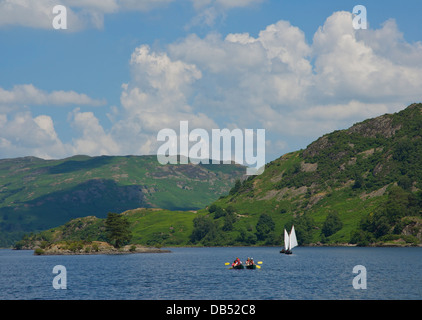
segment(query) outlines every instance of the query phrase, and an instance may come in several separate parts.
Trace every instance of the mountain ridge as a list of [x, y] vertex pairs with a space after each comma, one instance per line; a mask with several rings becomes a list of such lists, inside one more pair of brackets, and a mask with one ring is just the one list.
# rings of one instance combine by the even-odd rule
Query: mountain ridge
[[[238, 219], [236, 228], [253, 242], [258, 217], [265, 213], [271, 217], [275, 226], [263, 243], [273, 244], [282, 242], [281, 235], [284, 227], [289, 228], [294, 222], [300, 244], [328, 244], [353, 243], [361, 245], [380, 242], [393, 244], [401, 239], [411, 243], [422, 243], [422, 222], [421, 218], [422, 198], [422, 104], [416, 103], [395, 114], [386, 114], [357, 123], [347, 129], [335, 131], [324, 135], [308, 145], [306, 149], [288, 153], [267, 164], [263, 174], [248, 178], [231, 190], [227, 196], [212, 204], [225, 210], [230, 207], [238, 216], [249, 217]], [[323, 226], [329, 224], [332, 215], [338, 215], [342, 224], [341, 228], [332, 233], [322, 234]], [[400, 205], [394, 208], [392, 199], [400, 199]]]
[[76, 155], [65, 159], [47, 160], [35, 157], [24, 157], [0, 160], [0, 246], [6, 246], [22, 237], [24, 233], [41, 231], [64, 223], [74, 218], [89, 215], [104, 217], [110, 210], [119, 212], [140, 207], [158, 207], [177, 210], [199, 209], [229, 190], [236, 179], [243, 178], [245, 167], [238, 165], [217, 165], [207, 166], [190, 164], [184, 165], [160, 165], [154, 156], [103, 156], [93, 157], [82, 155]]
[[[335, 131], [324, 135], [313, 142], [305, 149], [287, 153], [265, 165], [264, 173], [242, 180], [238, 179], [230, 191], [204, 208], [196, 211], [174, 211], [155, 209], [137, 209], [124, 212], [130, 221], [133, 240], [136, 244], [159, 246], [189, 245], [210, 246], [235, 245], [282, 245], [283, 229], [289, 229], [294, 223], [299, 245], [392, 245], [397, 246], [422, 245], [422, 104], [418, 103], [394, 114], [387, 114], [357, 123], [347, 129]], [[50, 230], [28, 239], [29, 242], [51, 240], [55, 230]], [[94, 237], [104, 237], [101, 233]], [[81, 239], [87, 236], [77, 236]]]

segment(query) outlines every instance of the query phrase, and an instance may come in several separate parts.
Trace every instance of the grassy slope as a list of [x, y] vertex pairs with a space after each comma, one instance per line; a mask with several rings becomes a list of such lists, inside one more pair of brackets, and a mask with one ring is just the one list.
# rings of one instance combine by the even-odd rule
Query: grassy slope
[[[321, 241], [321, 228], [329, 213], [334, 212], [339, 214], [343, 227], [326, 240], [329, 244], [340, 243], [348, 243], [354, 230], [358, 229], [362, 218], [375, 212], [387, 202], [388, 194], [392, 187], [405, 181], [410, 181], [409, 193], [422, 189], [422, 169], [421, 165], [422, 143], [422, 104], [411, 106], [399, 113], [367, 120], [347, 130], [336, 131], [326, 135], [309, 145], [307, 149], [286, 154], [266, 165], [264, 173], [244, 181], [238, 190], [216, 200], [214, 204], [225, 209], [233, 208], [237, 218], [231, 231], [223, 231], [224, 235], [213, 242], [206, 242], [223, 245], [237, 245], [246, 244], [238, 241], [242, 231], [251, 234], [255, 233], [258, 220], [261, 214], [265, 213], [271, 216], [275, 224], [273, 244], [282, 244], [283, 228], [297, 222], [300, 217], [310, 216], [313, 221], [309, 243]], [[224, 223], [224, 217], [214, 219], [214, 214], [202, 209], [198, 212], [141, 209], [125, 212], [131, 223], [134, 243], [154, 245], [187, 245], [193, 229], [193, 219], [198, 216], [208, 216], [220, 231]], [[411, 218], [416, 221], [421, 220], [420, 216]], [[416, 223], [414, 233], [419, 231]], [[261, 246], [265, 241], [255, 243]]]
[[[299, 189], [293, 188], [281, 196], [283, 192], [276, 189], [277, 179], [281, 172], [286, 172], [292, 167], [294, 163], [302, 161], [299, 151], [284, 156], [271, 164], [262, 175], [254, 179], [254, 186], [253, 191], [240, 192], [233, 196], [228, 196], [213, 202], [218, 206], [225, 208], [229, 206], [233, 206], [237, 214], [241, 215], [235, 229], [238, 232], [243, 229], [254, 228], [261, 214], [265, 213], [270, 215], [275, 223], [275, 233], [281, 235], [285, 226], [289, 225], [295, 216], [300, 216], [306, 212], [311, 215], [317, 228], [321, 228], [329, 212], [336, 211], [340, 213], [344, 227], [333, 236], [329, 239], [333, 242], [340, 242], [345, 243], [349, 241], [351, 232], [357, 228], [361, 219], [372, 210], [385, 200], [386, 196], [375, 197], [363, 201], [358, 195], [350, 192], [349, 188], [331, 191], [327, 197], [327, 193], [321, 192], [324, 197], [314, 205], [310, 207], [303, 207], [307, 201], [306, 196], [306, 192], [297, 194]], [[313, 242], [321, 241], [319, 232], [314, 232]]]
[[[214, 204], [223, 208], [233, 207], [239, 216], [234, 228], [238, 233], [243, 229], [254, 230], [260, 214], [265, 213], [270, 215], [275, 223], [275, 234], [281, 235], [285, 226], [290, 226], [294, 220], [306, 214], [313, 219], [312, 242], [321, 241], [321, 229], [325, 220], [330, 212], [337, 212], [340, 216], [343, 228], [325, 240], [329, 243], [346, 243], [350, 241], [352, 232], [358, 229], [362, 218], [379, 209], [386, 201], [392, 186], [407, 180], [411, 186], [409, 192], [422, 189], [422, 169], [421, 165], [422, 143], [422, 104], [414, 104], [401, 112], [393, 115], [386, 115], [359, 123], [347, 130], [336, 131], [322, 137], [310, 145], [307, 149], [289, 153], [267, 164], [264, 173], [244, 182], [236, 193], [217, 200]], [[356, 187], [356, 180], [360, 181], [361, 186]]]
[[92, 215], [99, 217], [105, 217], [109, 211], [120, 212], [137, 207], [158, 207], [166, 209], [181, 210], [198, 209], [213, 201], [230, 189], [236, 179], [244, 176], [245, 168], [233, 165], [215, 165], [211, 167], [198, 165], [171, 165], [163, 166], [158, 163], [155, 156], [139, 156], [99, 157], [75, 156], [70, 158], [58, 160], [45, 160], [32, 157], [0, 160], [0, 246], [7, 245], [21, 237], [24, 232], [38, 231], [60, 225], [74, 218]]

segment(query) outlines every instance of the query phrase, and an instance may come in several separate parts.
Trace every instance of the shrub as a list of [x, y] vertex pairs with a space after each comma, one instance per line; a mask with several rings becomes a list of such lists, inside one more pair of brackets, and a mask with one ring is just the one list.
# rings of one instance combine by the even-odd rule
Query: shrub
[[95, 244], [92, 244], [92, 249], [96, 252], [100, 251], [99, 250], [98, 244], [97, 243], [93, 243]]
[[269, 215], [265, 214], [261, 214], [257, 223], [256, 228], [256, 235], [258, 240], [266, 240], [266, 239], [270, 233], [274, 231], [275, 227], [275, 224], [273, 220]]
[[34, 254], [37, 255], [41, 255], [45, 253], [43, 249], [39, 248], [38, 248], [34, 250]]
[[343, 226], [343, 224], [340, 219], [339, 214], [336, 212], [332, 212], [330, 213], [329, 213], [325, 221], [321, 230], [322, 234], [326, 237], [328, 237], [340, 230]]

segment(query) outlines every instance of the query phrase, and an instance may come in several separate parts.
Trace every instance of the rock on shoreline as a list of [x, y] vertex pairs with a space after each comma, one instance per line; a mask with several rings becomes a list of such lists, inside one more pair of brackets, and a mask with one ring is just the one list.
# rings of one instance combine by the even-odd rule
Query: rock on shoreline
[[77, 242], [60, 242], [51, 244], [43, 249], [39, 248], [34, 250], [34, 255], [84, 255], [107, 254], [121, 254], [144, 253], [168, 253], [172, 251], [157, 248], [147, 247], [139, 245], [127, 245], [120, 248], [116, 248], [109, 244], [108, 243], [99, 241], [85, 242], [75, 241]]

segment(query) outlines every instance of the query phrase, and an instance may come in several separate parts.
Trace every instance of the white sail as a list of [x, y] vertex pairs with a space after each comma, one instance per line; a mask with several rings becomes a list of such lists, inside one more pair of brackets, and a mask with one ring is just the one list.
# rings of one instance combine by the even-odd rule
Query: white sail
[[289, 237], [287, 232], [285, 228], [284, 230], [284, 244], [285, 250], [288, 250], [289, 248]]
[[295, 232], [294, 227], [293, 225], [291, 231], [289, 238], [289, 249], [291, 250], [298, 245], [296, 236]]

